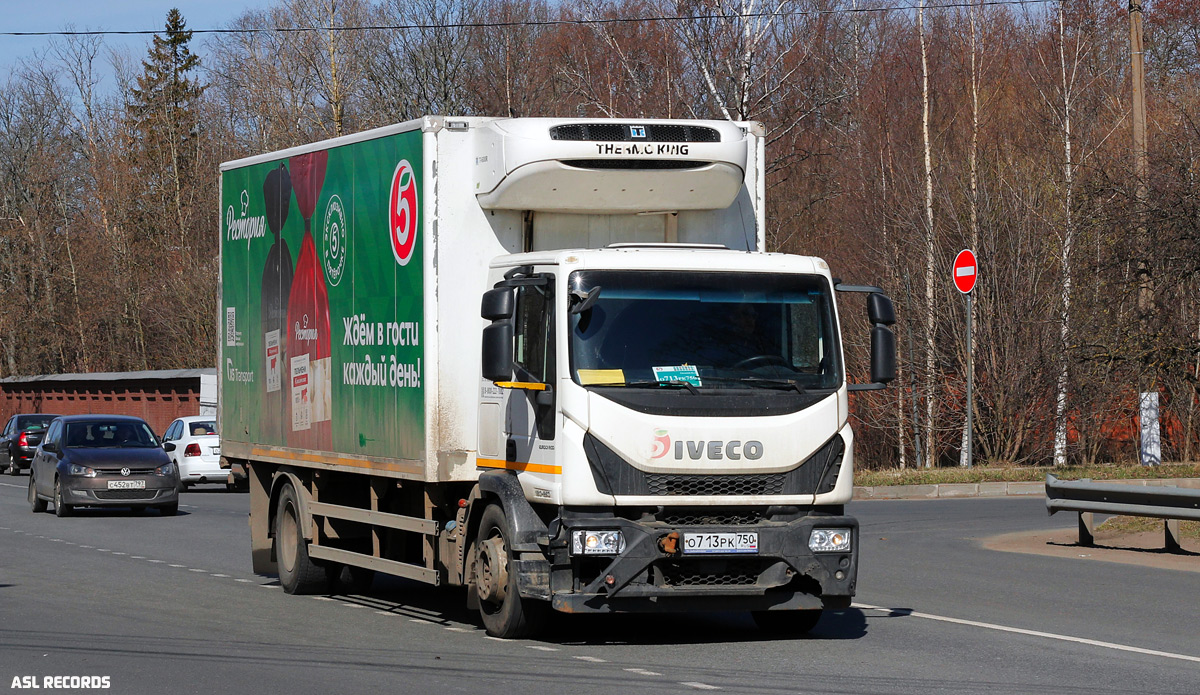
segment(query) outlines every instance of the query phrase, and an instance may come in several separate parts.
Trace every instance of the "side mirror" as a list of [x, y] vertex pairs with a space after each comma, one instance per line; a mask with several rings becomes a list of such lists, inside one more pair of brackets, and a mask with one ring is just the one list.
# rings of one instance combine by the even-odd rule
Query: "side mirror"
[[176, 450], [176, 444], [172, 442], [166, 442], [162, 444], [163, 451], [170, 453]]
[[886, 295], [879, 293], [872, 293], [868, 295], [867, 306], [867, 310], [869, 322], [873, 325], [877, 325], [881, 324], [889, 326], [894, 325], [895, 321], [895, 315], [893, 303]]
[[59, 453], [60, 449], [57, 443], [51, 442], [45, 442], [41, 445], [43, 450], [48, 452], [55, 453]]
[[513, 353], [513, 327], [510, 321], [498, 321], [484, 328], [482, 335], [482, 374], [485, 379], [495, 382], [510, 381], [512, 377]]
[[514, 293], [511, 287], [501, 287], [486, 291], [483, 295], [481, 305], [481, 318], [492, 321], [505, 320], [511, 318], [513, 314]]
[[[896, 351], [895, 336], [889, 328], [877, 324], [871, 331], [871, 381], [877, 383], [887, 383], [895, 379], [896, 373]], [[891, 304], [889, 300], [887, 303], [890, 310]]]

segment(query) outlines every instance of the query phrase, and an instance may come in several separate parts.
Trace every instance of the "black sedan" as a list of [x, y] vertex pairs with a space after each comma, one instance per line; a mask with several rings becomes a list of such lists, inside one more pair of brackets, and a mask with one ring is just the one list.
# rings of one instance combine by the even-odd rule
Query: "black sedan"
[[29, 468], [30, 463], [43, 434], [51, 421], [60, 416], [53, 414], [17, 414], [12, 416], [6, 424], [0, 439], [0, 460], [10, 475], [18, 475], [20, 470]]
[[52, 422], [34, 456], [30, 470], [29, 501], [34, 512], [46, 511], [48, 501], [54, 502], [56, 516], [68, 516], [78, 506], [110, 506], [129, 507], [138, 512], [152, 506], [165, 515], [174, 515], [178, 512], [177, 472], [147, 423], [140, 418], [110, 415], [76, 415], [57, 418]]

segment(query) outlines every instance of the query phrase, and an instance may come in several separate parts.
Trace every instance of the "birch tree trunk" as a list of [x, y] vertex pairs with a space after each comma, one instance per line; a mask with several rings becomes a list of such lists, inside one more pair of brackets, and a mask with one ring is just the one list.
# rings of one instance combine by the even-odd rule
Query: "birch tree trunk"
[[[977, 162], [979, 127], [979, 87], [978, 64], [979, 47], [978, 28], [978, 5], [976, 1], [969, 10], [970, 36], [970, 84], [971, 106], [971, 134], [968, 151], [969, 200], [970, 247], [978, 259], [979, 252], [978, 215], [978, 167]], [[971, 443], [966, 418], [964, 419], [959, 465], [964, 468], [969, 465]], [[975, 352], [976, 332], [972, 332], [971, 340], [967, 347], [967, 369], [971, 369]], [[967, 402], [966, 409], [972, 409], [974, 404]]]
[[1072, 147], [1071, 117], [1073, 106], [1073, 69], [1072, 80], [1068, 80], [1065, 46], [1066, 39], [1064, 10], [1061, 2], [1058, 9], [1060, 74], [1062, 93], [1062, 126], [1063, 142], [1064, 228], [1060, 259], [1060, 345], [1059, 366], [1056, 389], [1055, 431], [1054, 440], [1054, 466], [1066, 466], [1067, 428], [1066, 415], [1068, 400], [1068, 353], [1071, 336], [1070, 312], [1072, 297], [1072, 278], [1071, 256], [1075, 234], [1073, 212], [1074, 178], [1075, 174]]
[[921, 0], [918, 6], [918, 25], [920, 42], [922, 75], [922, 132], [924, 155], [925, 192], [926, 310], [925, 322], [926, 334], [926, 359], [925, 392], [926, 408], [925, 437], [926, 467], [933, 467], [936, 459], [934, 415], [935, 408], [936, 358], [936, 324], [934, 284], [935, 280], [935, 252], [932, 169], [931, 162], [929, 77], [924, 17], [925, 1]]

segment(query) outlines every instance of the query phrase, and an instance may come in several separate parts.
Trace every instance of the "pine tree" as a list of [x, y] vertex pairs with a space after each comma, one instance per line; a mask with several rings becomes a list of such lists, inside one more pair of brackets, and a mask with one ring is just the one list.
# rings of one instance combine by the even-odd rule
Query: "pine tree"
[[178, 234], [181, 260], [187, 245], [185, 212], [188, 206], [185, 193], [197, 183], [195, 167], [200, 135], [199, 103], [206, 86], [192, 76], [201, 63], [199, 57], [191, 52], [189, 45], [192, 35], [178, 9], [173, 7], [167, 14], [165, 36], [155, 34], [146, 60], [142, 61], [143, 73], [137, 77], [137, 88], [131, 89], [127, 111], [139, 167], [149, 188], [147, 192], [157, 210], [147, 211], [161, 232], [170, 225]]

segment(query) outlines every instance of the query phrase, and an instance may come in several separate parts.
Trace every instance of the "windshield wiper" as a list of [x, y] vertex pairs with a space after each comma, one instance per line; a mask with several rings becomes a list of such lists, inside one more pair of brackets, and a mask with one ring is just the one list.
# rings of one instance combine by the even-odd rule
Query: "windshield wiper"
[[767, 388], [774, 388], [793, 389], [800, 394], [806, 394], [806, 388], [794, 380], [780, 379], [773, 379], [753, 376], [739, 377], [727, 377], [703, 376], [702, 380], [729, 383], [745, 383]]
[[699, 391], [695, 385], [685, 380], [667, 380], [663, 381], [649, 380], [635, 380], [633, 381], [594, 383], [587, 384], [587, 386], [604, 386], [661, 387], [685, 388], [693, 394], [699, 394]]

